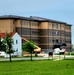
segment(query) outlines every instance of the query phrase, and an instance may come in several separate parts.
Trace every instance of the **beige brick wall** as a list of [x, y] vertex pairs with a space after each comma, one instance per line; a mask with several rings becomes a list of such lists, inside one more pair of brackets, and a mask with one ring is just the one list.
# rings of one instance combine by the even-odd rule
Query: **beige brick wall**
[[10, 19], [6, 19], [8, 20], [0, 20], [0, 32], [11, 32], [10, 25]]

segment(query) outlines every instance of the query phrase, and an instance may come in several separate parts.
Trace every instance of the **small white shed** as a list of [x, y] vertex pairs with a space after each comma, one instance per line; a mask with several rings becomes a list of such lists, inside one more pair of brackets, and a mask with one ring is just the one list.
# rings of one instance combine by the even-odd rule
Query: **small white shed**
[[16, 32], [16, 33], [13, 34], [12, 37], [14, 43], [13, 44], [13, 49], [15, 50], [14, 55], [21, 56], [22, 56], [22, 39], [20, 35]]

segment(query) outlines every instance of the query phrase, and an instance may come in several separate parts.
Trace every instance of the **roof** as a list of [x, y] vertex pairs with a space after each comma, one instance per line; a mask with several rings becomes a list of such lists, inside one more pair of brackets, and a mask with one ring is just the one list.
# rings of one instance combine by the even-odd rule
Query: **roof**
[[58, 21], [46, 18], [39, 17], [35, 16], [30, 16], [30, 18], [35, 20], [42, 21], [52, 22], [56, 23], [54, 22], [61, 23], [66, 23], [64, 22]]
[[18, 32], [13, 32], [15, 33], [12, 33], [11, 37], [12, 37]]
[[[5, 38], [5, 34], [7, 33], [0, 33], [0, 38]], [[17, 32], [13, 33], [12, 33], [11, 37], [13, 37]], [[10, 34], [9, 32], [8, 34]]]
[[28, 42], [28, 40], [26, 39], [27, 38], [21, 37], [24, 41]]
[[0, 16], [0, 19], [21, 19], [30, 20], [30, 18], [26, 17], [19, 16], [13, 15], [2, 15], [4, 16]]
[[5, 38], [5, 33], [0, 33], [0, 38]]
[[59, 23], [63, 23], [66, 24], [66, 22], [63, 22], [50, 19], [46, 18], [39, 17], [35, 16], [26, 17], [13, 15], [2, 15], [4, 16], [0, 16], [0, 19], [14, 19], [27, 20], [33, 21], [44, 22], [52, 22], [57, 23], [55, 22]]
[[72, 24], [65, 24], [68, 26], [72, 26]]

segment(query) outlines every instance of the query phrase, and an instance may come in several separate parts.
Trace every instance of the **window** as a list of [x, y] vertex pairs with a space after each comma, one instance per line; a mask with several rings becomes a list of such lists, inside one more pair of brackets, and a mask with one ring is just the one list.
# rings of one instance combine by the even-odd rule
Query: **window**
[[52, 31], [52, 35], [55, 36], [56, 36], [56, 32], [54, 31]]
[[15, 24], [15, 21], [13, 19], [13, 24]]
[[53, 32], [49, 31], [49, 35], [53, 34], [51, 33]]
[[58, 28], [58, 23], [56, 23], [56, 28]]
[[52, 28], [54, 28], [54, 23], [52, 23]]
[[23, 21], [23, 25], [28, 26], [29, 25], [29, 21]]
[[52, 40], [53, 39], [49, 38], [49, 42], [52, 42]]
[[20, 21], [20, 25], [22, 25], [23, 24], [21, 19]]
[[16, 40], [16, 44], [18, 44], [18, 40]]
[[57, 30], [56, 32], [56, 36], [58, 36], [59, 35]]
[[49, 21], [48, 25], [50, 26], [51, 24]]
[[56, 30], [56, 37], [58, 33]]
[[16, 52], [18, 52], [18, 49], [16, 49]]

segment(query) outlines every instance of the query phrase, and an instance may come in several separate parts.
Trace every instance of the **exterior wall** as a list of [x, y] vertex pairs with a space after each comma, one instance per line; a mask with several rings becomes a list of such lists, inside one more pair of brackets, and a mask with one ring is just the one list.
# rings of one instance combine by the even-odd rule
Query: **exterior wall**
[[65, 40], [67, 44], [67, 50], [70, 51], [72, 50], [71, 45], [71, 26], [65, 26], [65, 32], [66, 36], [65, 34]]
[[0, 18], [0, 30], [1, 34], [3, 32], [11, 32], [11, 30], [10, 25], [11, 27], [10, 23], [10, 19], [3, 19], [1, 20]]
[[48, 29], [48, 22], [42, 22], [40, 23], [39, 24], [39, 29]]
[[[63, 43], [61, 44], [66, 43], [67, 44], [67, 48], [66, 46], [68, 52], [69, 51], [71, 50], [71, 26], [69, 26], [65, 24], [58, 23], [46, 22], [42, 22], [44, 23], [40, 23], [39, 30], [39, 46], [44, 50], [48, 50], [53, 49], [53, 45], [55, 44], [57, 39], [58, 39], [59, 43]], [[58, 24], [58, 28], [57, 26]], [[56, 33], [57, 31], [57, 35]]]
[[42, 48], [42, 50], [47, 50], [48, 48], [48, 22], [40, 22], [39, 25], [39, 42], [38, 46]]
[[20, 24], [19, 22], [19, 26], [16, 26], [16, 30], [19, 34], [25, 38], [27, 38], [27, 40], [31, 40], [37, 43], [35, 44], [38, 44], [38, 22], [32, 21], [20, 20], [19, 19]]
[[14, 55], [22, 56], [22, 40], [20, 36], [16, 33], [15, 34], [12, 38], [14, 42], [13, 47], [14, 51], [15, 49]]
[[11, 32], [16, 32], [16, 27], [21, 27], [20, 22], [20, 20], [16, 20], [12, 19], [9, 21], [11, 21], [10, 26], [11, 24], [10, 30], [11, 28]]
[[67, 25], [64, 23], [50, 22], [42, 22], [32, 21], [24, 20], [16, 19], [18, 20], [14, 19], [3, 19], [5, 20], [1, 19], [3, 20], [0, 19], [0, 32], [7, 32], [5, 31], [10, 32], [17, 32], [22, 36], [26, 38], [27, 40], [31, 40], [35, 42], [36, 42], [37, 45], [43, 49], [47, 50], [48, 49], [52, 49], [54, 44], [55, 44], [56, 40], [57, 38], [59, 42], [60, 43], [66, 43], [67, 45], [67, 49], [71, 49], [71, 26]]

